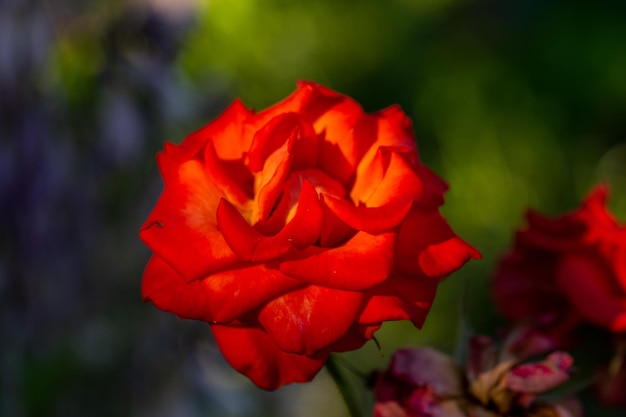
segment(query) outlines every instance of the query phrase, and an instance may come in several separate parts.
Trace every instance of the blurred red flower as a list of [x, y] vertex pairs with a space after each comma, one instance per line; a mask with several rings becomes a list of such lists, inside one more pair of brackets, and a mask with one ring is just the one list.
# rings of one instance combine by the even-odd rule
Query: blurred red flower
[[502, 313], [511, 320], [525, 320], [530, 319], [552, 337], [556, 345], [562, 345], [568, 342], [573, 330], [583, 323], [591, 324], [614, 333], [626, 332], [626, 227], [618, 224], [605, 206], [608, 193], [606, 186], [600, 185], [593, 190], [577, 210], [556, 218], [548, 218], [534, 211], [527, 212], [528, 228], [517, 232], [513, 249], [502, 260], [492, 282], [494, 298]]
[[274, 389], [285, 383], [310, 381], [333, 352], [360, 348], [386, 320], [410, 320], [419, 328], [426, 318], [440, 280], [470, 259], [481, 255], [453, 232], [438, 210], [448, 185], [420, 162], [410, 121], [397, 105], [369, 115], [354, 100], [313, 83], [301, 82], [291, 97], [257, 114], [236, 100], [222, 115], [177, 145], [167, 144], [157, 159], [166, 188], [139, 234], [153, 254], [145, 270], [142, 290], [144, 299], [180, 317], [207, 321], [227, 361], [261, 388]]

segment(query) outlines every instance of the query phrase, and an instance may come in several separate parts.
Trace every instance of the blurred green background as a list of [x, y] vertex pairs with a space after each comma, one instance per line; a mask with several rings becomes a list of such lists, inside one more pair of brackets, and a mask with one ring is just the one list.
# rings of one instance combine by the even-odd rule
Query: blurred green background
[[499, 255], [506, 250], [527, 206], [554, 214], [574, 208], [596, 182], [609, 182], [612, 192], [610, 207], [620, 220], [626, 218], [626, 1], [490, 0], [319, 0], [314, 2], [277, 0], [231, 0], [193, 1], [138, 0], [94, 2], [0, 0], [0, 336], [0, 416], [65, 416], [341, 416], [346, 414], [326, 373], [320, 374], [312, 384], [289, 386], [271, 394], [258, 391], [226, 365], [212, 343], [209, 330], [201, 323], [183, 322], [140, 301], [140, 279], [150, 252], [138, 241], [137, 232], [163, 187], [153, 158], [165, 141], [180, 142], [187, 134], [211, 120], [238, 96], [249, 106], [259, 110], [291, 94], [297, 80], [313, 80], [356, 99], [370, 112], [398, 103], [412, 119], [422, 160], [451, 185], [443, 211], [455, 231], [482, 252], [485, 259], [472, 262], [442, 284], [433, 310], [421, 332], [404, 323], [387, 324], [377, 335], [386, 356], [381, 357], [373, 343], [343, 358], [365, 372], [384, 365], [395, 348], [406, 345], [429, 344], [452, 351], [460, 309], [465, 311], [476, 331], [491, 333], [502, 324], [490, 302], [488, 280]]

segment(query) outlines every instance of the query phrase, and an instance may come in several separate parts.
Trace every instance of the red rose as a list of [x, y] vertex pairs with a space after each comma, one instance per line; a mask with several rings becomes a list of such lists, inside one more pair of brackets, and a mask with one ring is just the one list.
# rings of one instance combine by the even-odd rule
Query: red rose
[[300, 83], [296, 92], [283, 101], [257, 114], [236, 100], [221, 116], [184, 140], [179, 146], [168, 144], [157, 159], [166, 187], [139, 235], [154, 253], [144, 272], [142, 291], [144, 299], [182, 318], [202, 320], [210, 323], [216, 341], [227, 360], [260, 387], [273, 390], [284, 383], [310, 381], [323, 365], [330, 353], [356, 349], [365, 343], [385, 320], [409, 320], [421, 327], [431, 305], [439, 280], [480, 253], [456, 236], [439, 212], [447, 185], [419, 161], [409, 118], [396, 106], [368, 115], [354, 100], [312, 83]]
[[513, 250], [503, 258], [493, 282], [494, 297], [504, 315], [513, 320], [533, 319], [548, 329], [553, 338], [558, 341], [567, 340], [569, 332], [582, 323], [589, 323], [612, 332], [626, 332], [626, 228], [619, 225], [605, 207], [608, 192], [606, 186], [598, 186], [585, 200], [579, 209], [554, 219], [545, 217], [533, 211], [527, 213], [528, 228], [517, 233]]

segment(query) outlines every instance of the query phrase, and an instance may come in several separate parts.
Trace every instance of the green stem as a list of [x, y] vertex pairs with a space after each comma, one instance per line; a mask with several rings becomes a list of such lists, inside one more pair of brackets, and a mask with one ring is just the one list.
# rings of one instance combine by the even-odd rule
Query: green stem
[[342, 372], [336, 360], [332, 354], [326, 363], [326, 368], [333, 379], [342, 396], [351, 417], [362, 417], [361, 411], [357, 400], [353, 390], [350, 387], [347, 379]]

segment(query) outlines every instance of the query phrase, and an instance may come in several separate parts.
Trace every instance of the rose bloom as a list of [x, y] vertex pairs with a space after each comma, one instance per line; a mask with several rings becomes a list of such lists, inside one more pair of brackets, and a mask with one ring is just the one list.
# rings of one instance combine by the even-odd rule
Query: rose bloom
[[411, 320], [418, 328], [423, 324], [441, 279], [480, 254], [455, 234], [438, 211], [448, 185], [420, 162], [410, 121], [397, 105], [369, 115], [354, 100], [313, 83], [301, 82], [293, 94], [281, 102], [256, 114], [237, 100], [215, 120], [186, 138], [180, 145], [167, 144], [157, 160], [166, 187], [139, 235], [153, 253], [144, 273], [142, 291], [144, 299], [182, 318], [208, 322], [219, 348], [229, 363], [263, 389], [274, 389], [285, 383], [310, 381], [332, 353], [356, 349], [369, 340], [385, 320]]
[[626, 331], [626, 228], [616, 222], [605, 206], [608, 193], [606, 186], [600, 185], [595, 188], [583, 202], [580, 208], [556, 218], [548, 218], [534, 211], [527, 212], [528, 227], [516, 233], [513, 250], [502, 259], [493, 281], [493, 293], [496, 302], [503, 314], [512, 320], [530, 320], [545, 330], [553, 339], [556, 345], [568, 344], [574, 331], [582, 324], [590, 324], [609, 332], [618, 333]]

